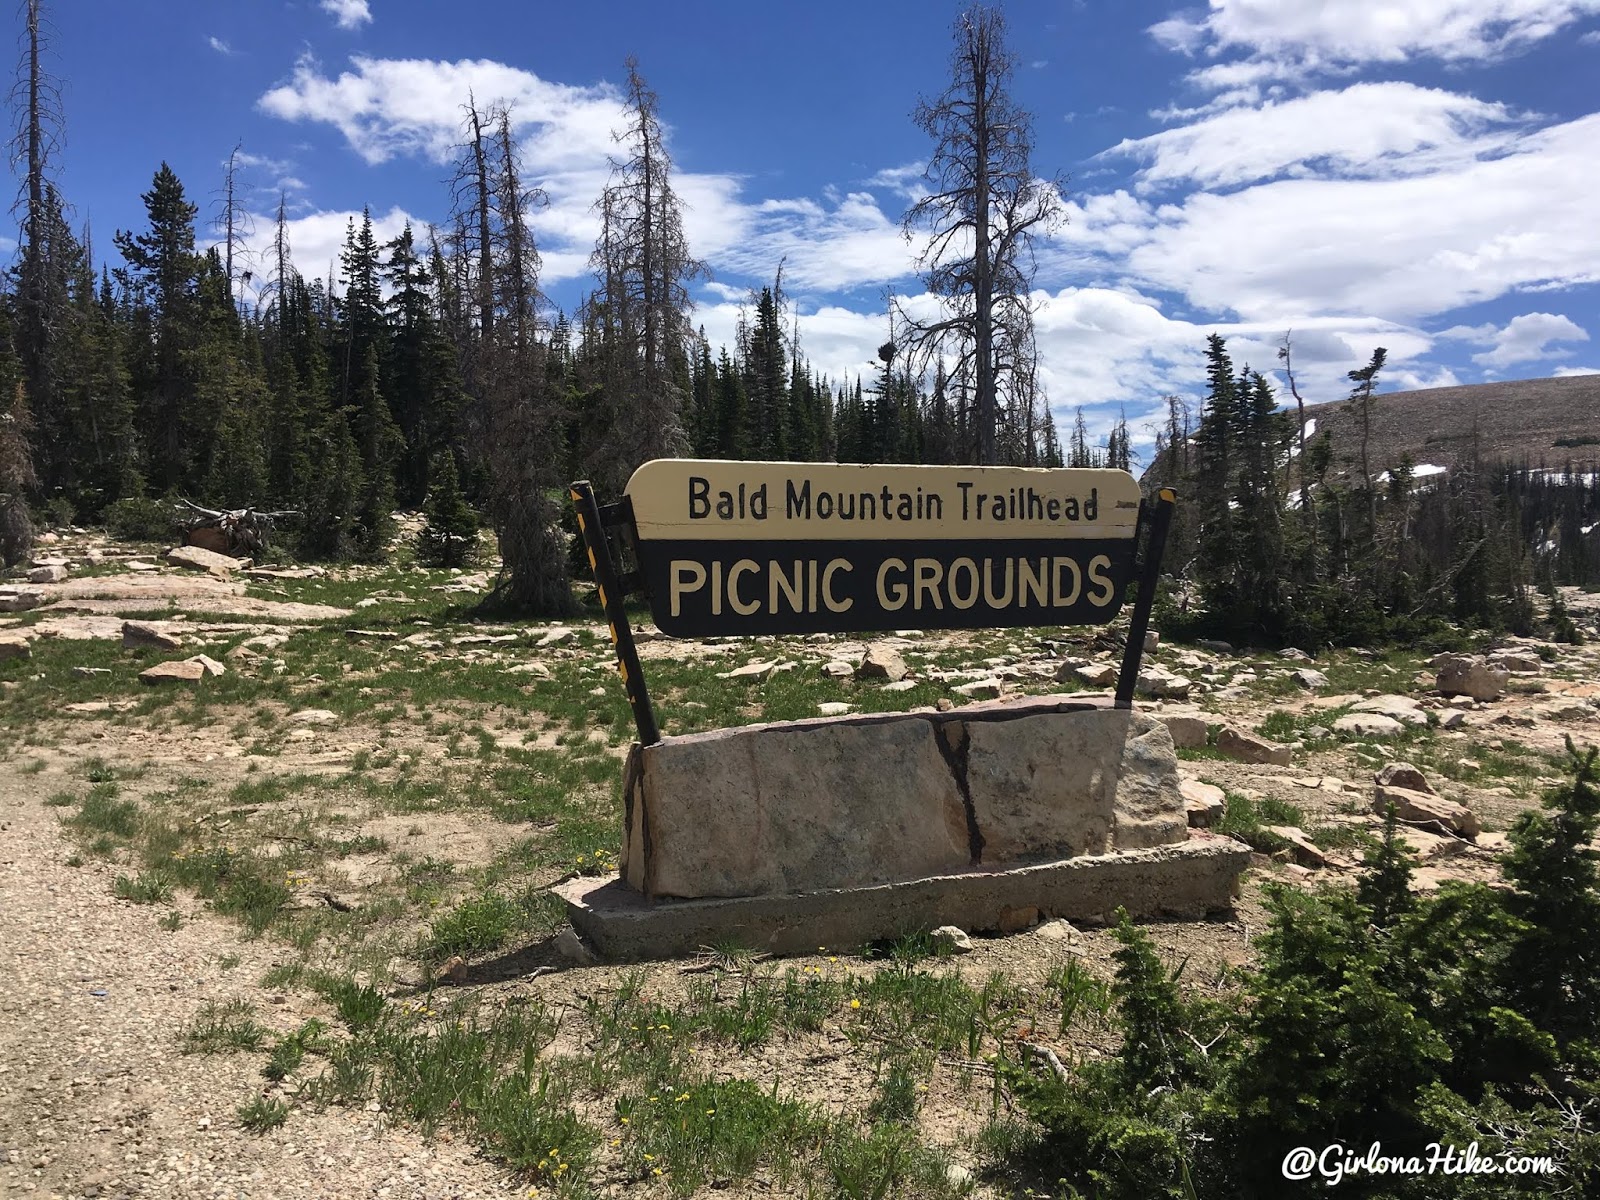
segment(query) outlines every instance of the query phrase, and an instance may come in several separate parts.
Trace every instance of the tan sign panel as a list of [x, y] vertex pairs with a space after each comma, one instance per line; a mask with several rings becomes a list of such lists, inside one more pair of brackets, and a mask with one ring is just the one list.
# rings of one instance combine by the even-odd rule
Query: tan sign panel
[[626, 487], [640, 541], [868, 541], [872, 540], [955, 541], [1040, 539], [1132, 539], [1140, 502], [1139, 486], [1130, 474], [1121, 470], [656, 460], [639, 467]]

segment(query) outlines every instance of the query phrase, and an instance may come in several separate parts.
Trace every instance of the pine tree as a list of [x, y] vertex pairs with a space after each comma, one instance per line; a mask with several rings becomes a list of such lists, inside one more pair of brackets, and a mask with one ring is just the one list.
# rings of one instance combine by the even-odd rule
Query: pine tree
[[466, 565], [472, 557], [476, 546], [479, 525], [477, 517], [462, 495], [453, 456], [447, 452], [441, 454], [430, 474], [432, 482], [424, 510], [425, 523], [418, 536], [418, 560], [425, 565], [439, 567], [458, 567]]
[[364, 483], [359, 508], [357, 542], [361, 556], [370, 560], [383, 559], [394, 532], [395, 470], [404, 442], [381, 390], [376, 346], [369, 343], [361, 370], [362, 386], [356, 423], [356, 431]]

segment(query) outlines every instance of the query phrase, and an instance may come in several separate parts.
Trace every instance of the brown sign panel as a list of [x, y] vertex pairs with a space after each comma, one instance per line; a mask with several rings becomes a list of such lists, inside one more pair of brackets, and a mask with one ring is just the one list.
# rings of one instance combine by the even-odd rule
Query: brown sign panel
[[1109, 622], [1116, 615], [1132, 572], [1139, 489], [1123, 471], [719, 462], [661, 459], [641, 466], [628, 483], [640, 565], [657, 626], [672, 637], [870, 631], [900, 628], [984, 628]]

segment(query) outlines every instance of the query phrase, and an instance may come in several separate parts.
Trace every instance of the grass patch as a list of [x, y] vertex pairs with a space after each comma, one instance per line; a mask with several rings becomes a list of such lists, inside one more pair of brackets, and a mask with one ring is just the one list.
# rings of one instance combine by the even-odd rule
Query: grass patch
[[165, 876], [159, 873], [143, 872], [134, 877], [118, 875], [114, 884], [114, 894], [116, 898], [138, 904], [155, 904], [170, 901], [173, 896], [172, 882]]
[[207, 1055], [259, 1050], [271, 1034], [267, 1029], [255, 1021], [252, 1006], [244, 1000], [235, 999], [224, 1002], [208, 1001], [179, 1034], [183, 1053]]

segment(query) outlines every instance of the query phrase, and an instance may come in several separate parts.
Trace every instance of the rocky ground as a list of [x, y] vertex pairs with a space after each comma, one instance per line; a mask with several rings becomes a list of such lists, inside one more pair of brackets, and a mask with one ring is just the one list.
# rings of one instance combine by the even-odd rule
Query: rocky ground
[[[256, 568], [194, 556], [187, 565], [77, 532], [40, 546], [33, 573], [0, 595], [0, 1027], [0, 1194], [72, 1197], [459, 1197], [573, 1193], [508, 1169], [450, 1123], [431, 1135], [382, 1104], [298, 1104], [282, 1126], [252, 1133], [238, 1114], [254, 1098], [290, 1097], [305, 1078], [263, 1079], [264, 1048], [312, 1018], [335, 1022], [334, 1006], [306, 982], [319, 969], [373, 982], [396, 1004], [533, 1002], [567, 1018], [550, 1051], [585, 1052], [580, 1011], [640, 979], [625, 968], [578, 965], [564, 953], [557, 923], [533, 914], [491, 946], [447, 956], [444, 918], [515, 886], [537, 891], [614, 851], [616, 766], [632, 732], [599, 623], [528, 628], [475, 622], [465, 606], [489, 586], [486, 573]], [[1505, 829], [1559, 774], [1564, 740], [1594, 745], [1600, 730], [1600, 648], [1508, 638], [1469, 661], [1421, 653], [1378, 656], [1153, 644], [1140, 703], [1169, 721], [1194, 821], [1245, 835], [1259, 851], [1231, 920], [1156, 925], [1155, 936], [1198, 986], [1222, 986], [1264, 924], [1261, 887], [1350, 881], [1387, 800], [1400, 807], [1424, 889], [1451, 877], [1494, 881]], [[964, 703], [1000, 695], [1108, 686], [1117, 648], [1091, 631], [947, 634], [674, 643], [645, 635], [642, 649], [669, 732], [753, 720]], [[877, 1086], [850, 1013], [814, 1035], [715, 1057], [714, 1070], [797, 1094], [836, 1114], [861, 1111]], [[1010, 1184], [980, 1175], [974, 1139], [989, 1109], [981, 1055], [941, 1054], [929, 1065], [917, 1130], [946, 1156], [954, 1192], [1009, 1195]], [[981, 937], [949, 968], [976, 986], [995, 972], [1033, 989], [1067, 961], [1109, 977], [1110, 935], [1049, 921], [1011, 936]], [[283, 879], [287, 898], [260, 930], [179, 882], [149, 904], [129, 885], [153, 878], [178, 848], [245, 856]], [[577, 1099], [578, 1112], [606, 1131], [589, 1182], [600, 1195], [663, 1195], [660, 1181], [622, 1154], [612, 1104], [597, 1095]], [[262, 1050], [199, 1056], [185, 1040], [205, 1008], [237, 999], [269, 1034]], [[740, 967], [709, 961], [652, 965], [642, 984], [659, 1004], [683, 1004], [709, 975], [736, 991]], [[826, 950], [781, 965], [817, 978], [867, 977], [877, 962]], [[717, 1195], [828, 1194], [823, 1183], [781, 1185], [760, 1172]], [[1107, 1031], [1083, 1026], [1059, 1045], [1081, 1057], [1111, 1048]], [[1568, 592], [1573, 619], [1594, 634], [1600, 597]], [[444, 991], [418, 990], [442, 972]]]

